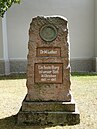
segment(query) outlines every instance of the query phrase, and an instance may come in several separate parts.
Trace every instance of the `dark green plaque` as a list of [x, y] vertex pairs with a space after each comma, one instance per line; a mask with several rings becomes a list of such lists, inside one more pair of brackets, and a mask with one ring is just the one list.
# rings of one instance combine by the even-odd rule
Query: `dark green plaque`
[[44, 25], [40, 30], [40, 37], [45, 41], [51, 42], [52, 41], [57, 37], [57, 31], [56, 27], [50, 24], [46, 25]]

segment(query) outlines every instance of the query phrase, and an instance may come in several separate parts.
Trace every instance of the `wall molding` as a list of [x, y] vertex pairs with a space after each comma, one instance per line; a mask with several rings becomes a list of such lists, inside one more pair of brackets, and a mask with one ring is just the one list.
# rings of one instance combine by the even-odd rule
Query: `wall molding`
[[5, 71], [5, 75], [11, 74], [10, 73], [10, 67], [8, 55], [8, 43], [7, 30], [6, 18], [6, 14], [5, 14], [3, 19], [2, 17], [2, 27], [3, 41], [3, 57], [5, 61], [3, 62], [5, 62], [4, 65]]
[[[70, 60], [71, 68], [71, 72], [97, 72], [97, 57], [93, 58], [73, 58]], [[27, 60], [25, 59], [10, 59], [9, 61], [10, 73], [24, 73], [26, 72], [27, 64]], [[5, 74], [5, 62], [4, 60], [0, 60], [0, 75]]]
[[71, 71], [74, 72], [94, 72], [95, 70], [95, 58], [72, 58], [70, 62], [71, 64]]
[[4, 60], [0, 60], [0, 75], [4, 75], [5, 73], [5, 61]]

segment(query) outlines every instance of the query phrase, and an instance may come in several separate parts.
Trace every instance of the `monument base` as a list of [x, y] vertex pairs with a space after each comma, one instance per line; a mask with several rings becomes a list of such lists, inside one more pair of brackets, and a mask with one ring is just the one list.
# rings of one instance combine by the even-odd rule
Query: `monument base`
[[18, 112], [18, 116], [17, 120], [18, 119], [17, 123], [20, 125], [49, 125], [53, 126], [60, 125], [72, 125], [79, 124], [80, 122], [80, 115], [78, 110], [77, 109], [75, 102], [73, 100], [70, 102], [29, 102], [25, 100], [24, 100], [22, 104], [22, 106], [19, 113]]

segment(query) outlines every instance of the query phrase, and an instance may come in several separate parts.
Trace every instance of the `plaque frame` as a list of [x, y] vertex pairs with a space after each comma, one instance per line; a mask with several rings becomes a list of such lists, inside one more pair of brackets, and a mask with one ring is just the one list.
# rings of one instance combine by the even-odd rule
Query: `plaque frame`
[[50, 24], [47, 24], [43, 25], [40, 29], [39, 34], [42, 40], [46, 41], [47, 42], [51, 42], [56, 39], [58, 33], [57, 29], [54, 25]]
[[[34, 83], [37, 84], [63, 84], [63, 63], [58, 62], [56, 63], [36, 63], [34, 64]], [[38, 81], [40, 82], [37, 82], [35, 76], [36, 78], [36, 73], [35, 68], [36, 66], [35, 65], [38, 65], [36, 64], [45, 65], [46, 64], [51, 65], [49, 64], [54, 65], [54, 64], [57, 65], [61, 65], [58, 67], [61, 67], [61, 76], [60, 74], [61, 78], [60, 76], [61, 80], [60, 82], [56, 81], [57, 82], [53, 81], [55, 82], [45, 82], [47, 81], [42, 82]], [[57, 78], [56, 77], [56, 79], [57, 79]]]
[[[36, 50], [36, 57], [61, 57], [61, 47], [37, 47]], [[43, 50], [43, 51], [47, 50], [51, 50], [52, 52], [52, 50], [57, 51], [57, 54], [47, 54], [45, 53], [41, 54], [40, 55], [39, 50]]]

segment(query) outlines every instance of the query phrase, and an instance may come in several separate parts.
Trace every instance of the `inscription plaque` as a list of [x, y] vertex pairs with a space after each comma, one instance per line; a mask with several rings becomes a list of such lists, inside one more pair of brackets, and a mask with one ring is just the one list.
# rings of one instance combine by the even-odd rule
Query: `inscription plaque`
[[62, 64], [58, 63], [43, 63], [45, 64], [40, 63], [36, 63], [35, 66], [35, 83], [62, 83], [62, 77], [63, 79], [62, 72]]
[[60, 57], [61, 55], [61, 48], [55, 47], [54, 48], [50, 47], [41, 47], [37, 48], [37, 54], [36, 52], [37, 56], [44, 57]]

